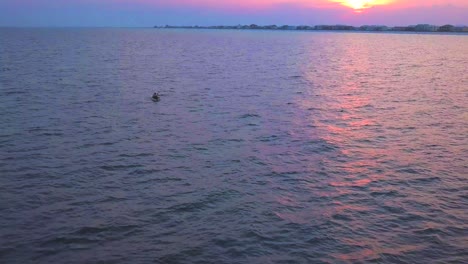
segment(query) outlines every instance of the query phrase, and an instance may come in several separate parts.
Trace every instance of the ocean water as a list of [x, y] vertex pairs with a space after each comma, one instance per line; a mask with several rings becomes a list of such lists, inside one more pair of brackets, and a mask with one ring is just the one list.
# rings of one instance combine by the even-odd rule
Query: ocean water
[[[0, 29], [0, 263], [401, 263], [468, 263], [468, 36], [454, 35], [247, 31], [126, 29]], [[152, 102], [150, 96], [159, 91], [163, 97], [159, 103]]]

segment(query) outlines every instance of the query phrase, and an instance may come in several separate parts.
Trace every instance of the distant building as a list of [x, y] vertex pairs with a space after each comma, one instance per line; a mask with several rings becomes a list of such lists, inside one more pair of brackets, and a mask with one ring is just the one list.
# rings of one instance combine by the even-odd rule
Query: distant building
[[393, 31], [407, 31], [407, 27], [397, 26], [390, 29]]
[[297, 30], [312, 30], [313, 28], [314, 27], [303, 25], [299, 26], [298, 25]]
[[251, 29], [260, 29], [261, 27], [255, 24], [252, 24], [248, 27]]
[[326, 30], [326, 27], [328, 26], [322, 25], [317, 25], [313, 28], [316, 30]]
[[342, 25], [318, 25], [314, 27], [316, 31], [317, 30], [354, 30], [356, 29], [352, 26]]
[[278, 26], [276, 25], [269, 25], [262, 27], [265, 29], [275, 30], [278, 29]]
[[344, 25], [334, 25], [336, 26], [332, 26], [332, 30], [354, 30], [356, 29], [352, 26]]
[[386, 26], [380, 25], [366, 25], [362, 26], [358, 29], [365, 31], [387, 31], [390, 29]]
[[457, 32], [468, 32], [468, 27], [464, 26], [456, 26], [458, 27], [454, 27], [454, 31]]
[[434, 32], [438, 30], [438, 27], [433, 25], [425, 24], [419, 24], [415, 26], [414, 31], [421, 32]]
[[451, 25], [445, 25], [438, 28], [439, 33], [440, 32], [454, 32], [455, 30], [455, 26]]
[[279, 29], [284, 30], [294, 30], [298, 28], [295, 26], [284, 25], [280, 27], [279, 28]]

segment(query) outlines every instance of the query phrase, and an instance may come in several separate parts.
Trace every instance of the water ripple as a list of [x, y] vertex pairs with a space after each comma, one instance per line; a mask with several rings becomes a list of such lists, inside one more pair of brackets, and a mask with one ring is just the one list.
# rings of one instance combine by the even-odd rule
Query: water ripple
[[[466, 177], [468, 157], [466, 87], [467, 37], [452, 35], [366, 34], [292, 32], [202, 31], [135, 29], [0, 29], [0, 215], [0, 263], [255, 263], [466, 263], [468, 188]], [[156, 103], [149, 98], [153, 92], [161, 92], [161, 101]]]

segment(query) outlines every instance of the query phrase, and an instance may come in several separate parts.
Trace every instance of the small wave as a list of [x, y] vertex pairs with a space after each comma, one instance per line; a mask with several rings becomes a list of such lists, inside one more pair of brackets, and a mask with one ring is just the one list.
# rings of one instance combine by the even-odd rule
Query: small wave
[[314, 107], [310, 107], [306, 109], [309, 111], [322, 111], [322, 108]]
[[135, 164], [131, 165], [106, 165], [98, 167], [100, 168], [107, 171], [115, 171], [131, 169], [136, 168], [142, 167], [143, 166], [138, 164]]
[[334, 220], [345, 221], [351, 221], [352, 219], [349, 215], [343, 214], [339, 214], [340, 213], [336, 214], [333, 214], [332, 217]]
[[50, 137], [55, 136], [63, 136], [64, 134], [65, 133], [55, 132], [56, 133], [51, 132], [48, 132], [40, 134], [42, 136], [52, 136]]
[[416, 174], [421, 174], [422, 172], [423, 171], [415, 168], [400, 168], [402, 169], [398, 169], [397, 172], [399, 173]]
[[2, 258], [15, 251], [15, 248], [13, 247], [2, 247], [4, 246], [0, 247], [0, 257], [2, 257]]
[[192, 146], [193, 149], [199, 151], [205, 151], [209, 150], [208, 148], [203, 145], [196, 144]]
[[245, 140], [241, 138], [233, 138], [229, 139], [226, 139], [227, 142], [244, 142]]
[[172, 177], [163, 177], [161, 178], [145, 178], [142, 180], [137, 182], [140, 184], [153, 183], [151, 182], [161, 183], [178, 182], [184, 181], [183, 180], [182, 178]]
[[138, 153], [134, 154], [124, 153], [125, 154], [120, 154], [119, 157], [129, 157], [127, 158], [134, 157], [150, 157], [155, 155], [152, 153]]
[[263, 136], [256, 139], [262, 142], [269, 142], [274, 141], [279, 139], [280, 138], [276, 135], [273, 135], [269, 136]]
[[436, 228], [425, 228], [423, 229], [418, 229], [413, 231], [413, 233], [417, 234], [426, 235], [446, 235], [446, 231], [445, 233], [443, 230]]
[[406, 212], [406, 210], [404, 208], [400, 207], [387, 205], [383, 205], [382, 208], [387, 211], [393, 214], [402, 214]]
[[139, 226], [133, 225], [111, 225], [109, 226], [104, 226], [100, 227], [88, 226], [82, 227], [75, 231], [73, 234], [80, 235], [85, 235], [96, 234], [104, 232], [128, 232], [126, 231], [132, 230], [138, 227]]
[[304, 147], [307, 153], [319, 154], [325, 152], [330, 152], [335, 151], [339, 148], [337, 146], [325, 140], [319, 139], [315, 140], [313, 140], [307, 141], [304, 145]]
[[163, 169], [137, 169], [131, 172], [130, 175], [148, 175], [165, 171], [169, 171], [169, 169], [165, 168], [161, 168]]
[[97, 238], [81, 237], [69, 236], [71, 237], [65, 236], [58, 236], [60, 237], [55, 237], [47, 240], [41, 243], [41, 246], [46, 246], [44, 247], [59, 245], [80, 244], [94, 244], [99, 242], [103, 239]]
[[207, 208], [213, 207], [216, 204], [223, 202], [232, 198], [238, 195], [238, 192], [234, 190], [226, 190], [224, 191], [220, 191], [212, 192], [192, 202], [187, 202], [172, 206], [168, 208], [169, 211], [182, 212], [188, 212], [201, 211]]
[[241, 119], [250, 118], [256, 118], [261, 117], [261, 116], [257, 114], [247, 113], [249, 114], [244, 114], [240, 116]]
[[417, 221], [416, 222], [425, 220], [426, 219], [422, 216], [417, 214], [409, 213], [407, 212], [406, 214], [402, 214], [398, 219], [404, 223], [409, 223], [413, 221]]
[[398, 191], [392, 190], [390, 191], [374, 191], [370, 193], [371, 196], [376, 197], [383, 197], [381, 196], [388, 197], [397, 197], [401, 195], [397, 192]]
[[282, 77], [285, 79], [299, 79], [304, 77], [300, 75], [289, 75], [291, 76], [287, 76], [286, 78]]
[[[426, 184], [436, 182], [438, 182], [442, 180], [438, 177], [423, 177], [421, 178], [410, 179], [409, 178], [408, 183], [413, 184], [418, 184], [422, 183]], [[421, 173], [416, 173], [419, 174]]]
[[30, 92], [22, 91], [4, 91], [3, 93], [5, 96], [16, 95], [28, 94]]

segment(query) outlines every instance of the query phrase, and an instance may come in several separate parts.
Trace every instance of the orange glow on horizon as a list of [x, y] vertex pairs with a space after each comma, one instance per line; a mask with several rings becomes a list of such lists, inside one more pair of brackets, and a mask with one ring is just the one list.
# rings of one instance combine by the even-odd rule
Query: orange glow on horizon
[[374, 6], [381, 5], [385, 5], [389, 4], [393, 2], [392, 0], [330, 0], [333, 2], [339, 3], [344, 6], [349, 7], [359, 12], [363, 10], [364, 9], [370, 8]]

